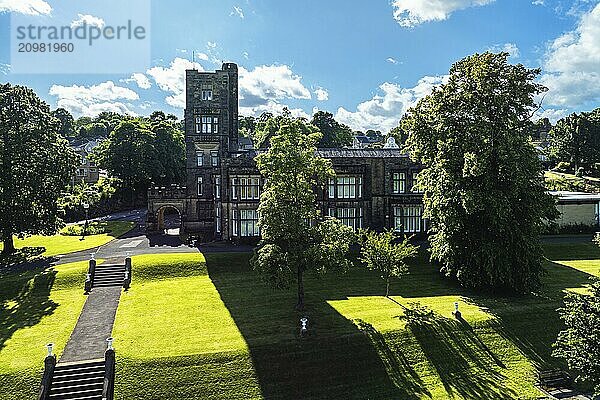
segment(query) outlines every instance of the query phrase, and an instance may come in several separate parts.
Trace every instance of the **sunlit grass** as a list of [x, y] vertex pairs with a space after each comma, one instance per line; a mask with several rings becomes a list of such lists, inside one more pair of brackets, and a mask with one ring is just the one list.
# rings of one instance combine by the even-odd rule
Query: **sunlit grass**
[[[71, 253], [94, 248], [106, 244], [127, 232], [134, 227], [134, 223], [126, 221], [108, 221], [110, 232], [102, 234], [86, 236], [82, 241], [80, 236], [65, 236], [58, 233], [52, 236], [45, 236], [37, 235], [29, 236], [23, 239], [14, 238], [15, 248], [32, 247], [45, 247], [44, 256], [52, 256]], [[0, 251], [4, 247], [0, 242]]]
[[74, 328], [86, 298], [83, 293], [83, 284], [87, 267], [86, 261], [61, 265], [43, 270], [18, 270], [0, 273], [0, 385], [0, 400], [35, 398], [39, 387], [47, 343], [54, 343], [54, 353], [60, 356]]
[[[168, 392], [175, 398], [195, 398], [199, 396], [229, 398], [228, 391], [247, 399], [260, 397], [260, 391], [251, 362], [248, 347], [245, 341], [207, 273], [204, 256], [198, 253], [182, 254], [146, 255], [133, 257], [132, 288], [121, 296], [113, 333], [118, 351], [119, 371], [116, 391], [124, 398], [166, 398]], [[141, 375], [145, 378], [135, 380], [130, 378]], [[231, 385], [228, 380], [232, 378], [235, 383]], [[237, 386], [243, 382], [243, 387]]]

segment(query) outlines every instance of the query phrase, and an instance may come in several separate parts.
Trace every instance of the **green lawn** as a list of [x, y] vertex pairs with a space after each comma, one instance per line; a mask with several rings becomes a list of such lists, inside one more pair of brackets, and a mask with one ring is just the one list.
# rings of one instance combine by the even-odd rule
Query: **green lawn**
[[[71, 253], [94, 248], [105, 244], [131, 230], [134, 226], [134, 222], [120, 221], [110, 221], [106, 223], [109, 225], [110, 232], [104, 234], [87, 236], [82, 241], [80, 236], [67, 236], [59, 234], [51, 236], [45, 236], [35, 235], [20, 239], [15, 237], [15, 248], [32, 247], [45, 247], [44, 256], [52, 256]], [[3, 247], [2, 242], [0, 244], [0, 251]]]
[[50, 342], [55, 343], [55, 352], [60, 355], [75, 325], [86, 298], [83, 293], [83, 284], [87, 267], [87, 261], [50, 267], [40, 265], [36, 267], [4, 270], [0, 268], [0, 400], [32, 399], [37, 397], [46, 350], [45, 345]]
[[[356, 268], [344, 276], [309, 277], [306, 282], [307, 310], [302, 315], [292, 311], [295, 300], [294, 291], [274, 291], [263, 284], [248, 267], [248, 254], [183, 254], [133, 257], [133, 287], [122, 296], [113, 333], [118, 357], [117, 398], [128, 399], [288, 399], [297, 398], [330, 399], [492, 398], [496, 399], [535, 398], [540, 395], [534, 387], [536, 369], [562, 365], [550, 356], [551, 346], [561, 325], [556, 313], [566, 290], [581, 290], [592, 274], [599, 275], [600, 251], [593, 244], [549, 245], [545, 253], [556, 262], [549, 262], [543, 291], [534, 297], [495, 298], [472, 294], [442, 279], [432, 266], [422, 261], [412, 266], [410, 275], [392, 286], [392, 300], [382, 297], [384, 284], [371, 272]], [[435, 317], [421, 323], [405, 321], [402, 304], [410, 308], [415, 301], [435, 311]], [[298, 338], [299, 317], [308, 315], [311, 336], [305, 339]], [[465, 322], [459, 322], [450, 317], [454, 301], [459, 301]]]
[[[433, 267], [421, 260], [411, 267], [411, 275], [392, 285], [392, 300], [380, 296], [385, 287], [375, 274], [358, 268], [343, 276], [307, 277], [307, 311], [301, 314], [292, 311], [295, 300], [294, 291], [272, 291], [248, 268], [248, 254], [170, 254], [133, 257], [133, 287], [122, 295], [113, 332], [118, 357], [116, 394], [118, 399], [379, 399], [456, 398], [533, 399], [539, 395], [533, 386], [536, 369], [562, 365], [550, 356], [551, 346], [561, 326], [556, 311], [566, 290], [583, 290], [591, 275], [600, 275], [600, 249], [592, 244], [546, 245], [545, 252], [550, 259], [544, 288], [537, 296], [496, 298], [473, 294], [442, 279]], [[0, 270], [0, 400], [35, 399], [41, 375], [46, 342], [54, 342], [58, 353], [62, 352], [85, 300], [81, 288], [87, 266], [85, 262], [58, 266]], [[407, 322], [403, 306], [412, 307], [415, 301], [435, 312], [432, 318]], [[303, 315], [309, 316], [310, 337], [298, 338], [299, 318]], [[453, 302], [459, 301], [465, 322], [452, 319]]]

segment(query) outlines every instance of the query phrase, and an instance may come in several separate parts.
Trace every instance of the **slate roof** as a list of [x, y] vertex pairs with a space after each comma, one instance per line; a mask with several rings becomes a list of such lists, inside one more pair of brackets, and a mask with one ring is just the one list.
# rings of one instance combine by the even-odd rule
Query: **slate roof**
[[327, 149], [318, 149], [316, 153], [325, 158], [400, 158], [398, 157], [406, 158], [409, 156], [398, 149], [388, 149], [380, 148], [376, 149], [370, 148], [359, 149], [351, 148], [331, 148]]
[[549, 193], [556, 197], [557, 197], [559, 203], [563, 204], [570, 203], [589, 203], [596, 203], [600, 202], [600, 194], [579, 192], [559, 191], [550, 191]]

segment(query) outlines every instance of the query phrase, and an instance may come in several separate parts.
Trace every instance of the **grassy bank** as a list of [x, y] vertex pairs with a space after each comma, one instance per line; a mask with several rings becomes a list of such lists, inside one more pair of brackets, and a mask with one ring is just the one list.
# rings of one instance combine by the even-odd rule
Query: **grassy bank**
[[45, 345], [50, 342], [55, 344], [55, 353], [60, 355], [75, 325], [86, 298], [83, 294], [83, 284], [87, 267], [86, 261], [50, 267], [42, 265], [36, 267], [4, 270], [0, 269], [0, 400], [20, 400], [36, 398], [41, 379], [44, 358], [46, 354]]
[[[46, 250], [42, 253], [45, 256], [52, 256], [71, 253], [94, 248], [104, 245], [131, 230], [134, 226], [134, 222], [122, 221], [107, 221], [109, 232], [97, 235], [87, 235], [83, 241], [80, 236], [69, 236], [58, 234], [51, 236], [34, 235], [21, 239], [15, 237], [14, 241], [16, 249], [27, 247], [42, 247]], [[0, 243], [0, 252], [4, 246]]]
[[[248, 267], [248, 254], [170, 255], [134, 257], [134, 286], [122, 298], [114, 331], [118, 357], [117, 398], [138, 399], [237, 399], [260, 398], [278, 399], [301, 398], [342, 399], [437, 398], [536, 398], [539, 394], [534, 386], [536, 369], [562, 365], [549, 354], [561, 323], [555, 309], [560, 306], [565, 290], [582, 290], [591, 274], [599, 274], [600, 252], [593, 244], [550, 245], [545, 250], [554, 263], [549, 261], [544, 290], [536, 296], [497, 298], [472, 294], [441, 278], [432, 266], [423, 261], [413, 265], [409, 276], [393, 284], [391, 300], [383, 297], [384, 285], [373, 273], [358, 268], [345, 275], [307, 279], [307, 309], [302, 315], [293, 311], [294, 291], [272, 291]], [[404, 307], [413, 308], [416, 302], [434, 312], [431, 318], [407, 320]], [[299, 317], [308, 316], [311, 335], [305, 339], [299, 339]], [[454, 301], [459, 301], [464, 320], [459, 322], [450, 317]]]

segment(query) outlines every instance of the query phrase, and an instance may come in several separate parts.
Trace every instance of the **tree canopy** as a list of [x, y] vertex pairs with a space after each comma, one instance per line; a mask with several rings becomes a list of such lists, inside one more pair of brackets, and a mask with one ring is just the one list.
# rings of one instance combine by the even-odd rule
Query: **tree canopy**
[[323, 218], [316, 203], [315, 189], [323, 188], [328, 179], [335, 176], [330, 161], [318, 156], [316, 152], [316, 146], [321, 136], [312, 125], [307, 124], [300, 120], [286, 119], [270, 139], [270, 145], [267, 151], [258, 155], [256, 161], [260, 172], [265, 179], [264, 190], [260, 198], [259, 215], [259, 224], [262, 238], [252, 260], [253, 266], [269, 283], [278, 288], [287, 288], [295, 280], [297, 284], [298, 294], [297, 309], [304, 309], [304, 296], [303, 273], [310, 269], [323, 272], [327, 270], [348, 268], [349, 264], [346, 254], [353, 237], [351, 229], [342, 225], [337, 219]]
[[389, 296], [390, 281], [392, 277], [398, 278], [404, 275], [408, 274], [408, 266], [405, 259], [416, 256], [418, 252], [418, 246], [411, 244], [408, 237], [405, 236], [402, 241], [397, 242], [398, 239], [394, 231], [391, 229], [380, 233], [367, 230], [361, 231], [361, 255], [360, 259], [368, 269], [378, 271], [386, 284], [385, 298]]
[[589, 293], [584, 294], [568, 292], [565, 298], [565, 306], [558, 310], [566, 328], [560, 332], [554, 346], [553, 356], [565, 359], [571, 370], [577, 371], [578, 375], [577, 380], [590, 383], [595, 387], [595, 396], [600, 396], [600, 348], [600, 279], [595, 278], [590, 287]]
[[587, 168], [596, 163], [600, 163], [600, 108], [590, 112], [574, 113], [558, 121], [554, 127], [550, 130], [549, 138], [550, 146], [549, 144], [550, 156], [557, 162], [567, 162], [576, 171], [581, 167]]
[[347, 126], [336, 121], [331, 113], [323, 111], [317, 111], [313, 116], [310, 122], [313, 125], [321, 132], [322, 137], [317, 146], [320, 148], [337, 148], [351, 145], [354, 137], [352, 129]]
[[13, 235], [23, 236], [34, 234], [54, 234], [61, 224], [61, 216], [58, 200], [61, 194], [67, 187], [76, 165], [76, 156], [66, 140], [60, 134], [61, 124], [58, 118], [53, 117], [47, 104], [41, 100], [32, 90], [22, 86], [5, 84], [0, 86], [0, 210], [0, 231], [4, 245], [3, 252], [9, 253], [14, 251]]
[[176, 184], [184, 181], [185, 173], [185, 156], [184, 137], [179, 127], [176, 119], [167, 117], [162, 113], [155, 113], [149, 118], [127, 119], [119, 123], [109, 136], [107, 140], [102, 142], [94, 151], [93, 157], [101, 168], [106, 169], [110, 176], [118, 178], [122, 181], [122, 188], [128, 190], [131, 203], [135, 201], [136, 197], [144, 197], [147, 189], [152, 182], [162, 185]]
[[542, 167], [527, 134], [532, 123], [530, 118], [535, 108], [534, 97], [546, 89], [534, 81], [540, 71], [508, 63], [508, 53], [493, 54], [488, 52], [467, 57], [452, 66], [448, 83], [436, 88], [407, 113], [402, 122], [402, 129], [408, 133], [407, 145], [412, 158], [423, 165], [424, 169], [419, 175], [417, 185], [424, 189], [424, 216], [430, 220], [431, 232], [430, 238], [432, 259], [440, 263], [442, 272], [455, 278], [465, 286], [488, 289], [527, 292], [539, 286], [543, 260], [539, 236], [544, 219], [554, 219], [557, 213], [553, 198], [546, 192], [541, 177]]

